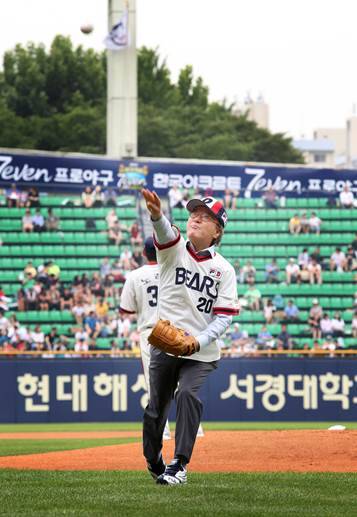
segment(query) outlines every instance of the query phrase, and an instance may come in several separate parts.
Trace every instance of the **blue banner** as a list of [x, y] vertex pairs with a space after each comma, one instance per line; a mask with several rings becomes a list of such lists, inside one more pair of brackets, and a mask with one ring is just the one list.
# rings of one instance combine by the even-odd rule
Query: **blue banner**
[[144, 186], [163, 194], [174, 184], [187, 189], [199, 187], [202, 191], [212, 189], [215, 195], [222, 194], [226, 188], [236, 191], [246, 191], [253, 197], [270, 188], [289, 197], [296, 197], [302, 194], [315, 197], [338, 195], [347, 183], [353, 192], [357, 192], [357, 170], [316, 169], [298, 166], [282, 166], [246, 165], [234, 162], [222, 162], [191, 160], [152, 160], [124, 161], [95, 157], [72, 157], [49, 153], [37, 154], [15, 154], [0, 151], [0, 187], [7, 187], [12, 183], [17, 183], [20, 187], [35, 186], [44, 191], [62, 191], [81, 192], [87, 186], [112, 187], [124, 192], [140, 189]]
[[[357, 374], [356, 361], [345, 359], [277, 359], [224, 359], [220, 361], [218, 369], [210, 375], [200, 394], [204, 407], [203, 419], [207, 421], [355, 421], [357, 412]], [[0, 422], [44, 422], [141, 421], [148, 398], [140, 360], [122, 359], [64, 359], [22, 360], [0, 360]]]

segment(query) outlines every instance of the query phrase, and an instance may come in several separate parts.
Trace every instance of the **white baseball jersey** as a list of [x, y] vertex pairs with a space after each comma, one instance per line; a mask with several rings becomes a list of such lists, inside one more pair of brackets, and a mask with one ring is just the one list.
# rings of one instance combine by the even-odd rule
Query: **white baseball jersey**
[[126, 279], [121, 296], [120, 305], [120, 310], [126, 313], [132, 314], [137, 313], [138, 329], [140, 333], [147, 328], [152, 328], [157, 321], [158, 292], [159, 274], [159, 264], [147, 264], [129, 273]]
[[[178, 233], [175, 239], [162, 245], [154, 238], [160, 270], [158, 318], [170, 320], [173, 324], [195, 336], [206, 330], [207, 326], [211, 323], [217, 314], [234, 315], [239, 313], [235, 271], [229, 262], [211, 248], [197, 253], [189, 242], [185, 242], [178, 229], [175, 228]], [[213, 342], [188, 358], [206, 362], [214, 361], [220, 359], [220, 351], [217, 341]]]
[[150, 394], [149, 369], [150, 357], [150, 346], [147, 339], [153, 327], [157, 321], [159, 270], [159, 264], [147, 264], [129, 273], [126, 279], [121, 296], [120, 307], [121, 312], [132, 314], [137, 313], [138, 329], [140, 333], [140, 345], [142, 362], [145, 380], [147, 385], [148, 394]]

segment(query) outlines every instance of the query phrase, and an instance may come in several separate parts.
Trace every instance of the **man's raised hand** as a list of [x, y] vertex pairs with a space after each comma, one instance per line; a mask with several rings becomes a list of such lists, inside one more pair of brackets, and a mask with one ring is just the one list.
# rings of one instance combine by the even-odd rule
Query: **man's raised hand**
[[147, 189], [142, 189], [141, 192], [146, 202], [147, 208], [151, 215], [152, 220], [158, 220], [161, 216], [162, 215], [161, 208], [161, 203], [160, 199], [154, 190], [153, 192]]

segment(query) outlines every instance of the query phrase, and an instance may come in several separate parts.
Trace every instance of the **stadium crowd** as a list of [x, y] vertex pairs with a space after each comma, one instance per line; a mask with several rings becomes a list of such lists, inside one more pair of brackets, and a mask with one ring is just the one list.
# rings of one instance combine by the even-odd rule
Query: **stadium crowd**
[[[118, 350], [139, 355], [139, 338], [135, 317], [121, 314], [118, 310], [121, 290], [128, 272], [143, 265], [145, 259], [141, 252], [144, 236], [137, 220], [128, 227], [119, 219], [115, 210], [117, 203], [116, 192], [112, 189], [103, 190], [98, 186], [94, 188], [87, 187], [81, 195], [81, 204], [84, 208], [107, 207], [106, 221], [108, 242], [117, 246], [125, 244], [116, 260], [104, 257], [98, 271], [74, 276], [71, 282], [61, 281], [61, 270], [55, 260], [48, 260], [36, 267], [32, 260], [28, 261], [18, 278], [20, 285], [15, 301], [0, 289], [0, 348], [6, 351], [10, 349], [64, 352], [70, 348], [83, 352], [96, 349], [100, 338], [109, 340], [113, 353]], [[280, 293], [272, 297], [263, 298], [256, 281], [257, 272], [251, 260], [247, 260], [242, 266], [238, 260], [234, 263], [238, 284], [247, 284], [247, 290], [241, 299], [242, 311], [261, 312], [264, 322], [256, 336], [250, 336], [242, 324], [234, 323], [226, 335], [223, 349], [231, 358], [260, 350], [284, 349], [289, 350], [299, 345], [295, 337], [289, 334], [288, 325], [292, 323], [306, 323], [306, 332], [314, 341], [313, 350], [323, 349], [331, 351], [345, 348], [344, 339], [346, 335], [346, 324], [339, 311], [327, 312], [320, 306], [318, 299], [314, 299], [310, 308], [307, 320], [301, 320], [298, 304], [289, 297], [286, 301]], [[337, 247], [327, 263], [321, 255], [319, 247], [310, 252], [305, 246], [297, 256], [289, 258], [284, 268], [280, 268], [275, 258], [266, 261], [264, 279], [267, 284], [323, 284], [324, 271], [352, 272], [357, 270], [357, 234], [345, 252]], [[61, 221], [49, 207], [45, 218], [40, 211], [40, 197], [37, 189], [21, 190], [12, 185], [6, 192], [6, 204], [9, 208], [16, 207], [26, 208], [21, 224], [23, 232], [60, 231]], [[66, 332], [62, 332], [54, 325], [45, 333], [40, 324], [27, 325], [18, 320], [17, 314], [30, 311], [66, 311], [74, 317]], [[315, 212], [296, 214], [289, 220], [289, 232], [293, 235], [311, 233], [320, 234], [324, 224]], [[213, 195], [208, 188], [206, 192], [184, 190], [175, 185], [168, 191], [169, 208], [184, 208], [189, 198], [197, 194]], [[277, 209], [280, 201], [274, 189], [268, 189], [262, 198], [265, 208]], [[223, 199], [226, 208], [236, 209], [239, 192], [226, 189]], [[354, 195], [347, 188], [340, 194], [340, 208], [347, 207]], [[351, 330], [352, 337], [357, 337], [357, 297], [355, 297]], [[266, 325], [280, 324], [280, 331], [273, 336]]]

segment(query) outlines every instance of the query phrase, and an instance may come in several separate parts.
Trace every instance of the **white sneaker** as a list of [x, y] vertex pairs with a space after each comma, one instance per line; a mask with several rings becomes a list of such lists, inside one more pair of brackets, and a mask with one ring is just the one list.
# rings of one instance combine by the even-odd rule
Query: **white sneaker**
[[178, 459], [174, 459], [171, 464], [167, 465], [164, 473], [157, 478], [157, 484], [166, 485], [170, 485], [187, 484], [187, 472], [186, 467], [182, 465]]
[[204, 432], [201, 424], [200, 423], [197, 433], [196, 437], [197, 436], [199, 438], [204, 437]]
[[171, 439], [171, 435], [168, 420], [165, 425], [164, 431], [163, 434], [163, 440], [169, 440]]

